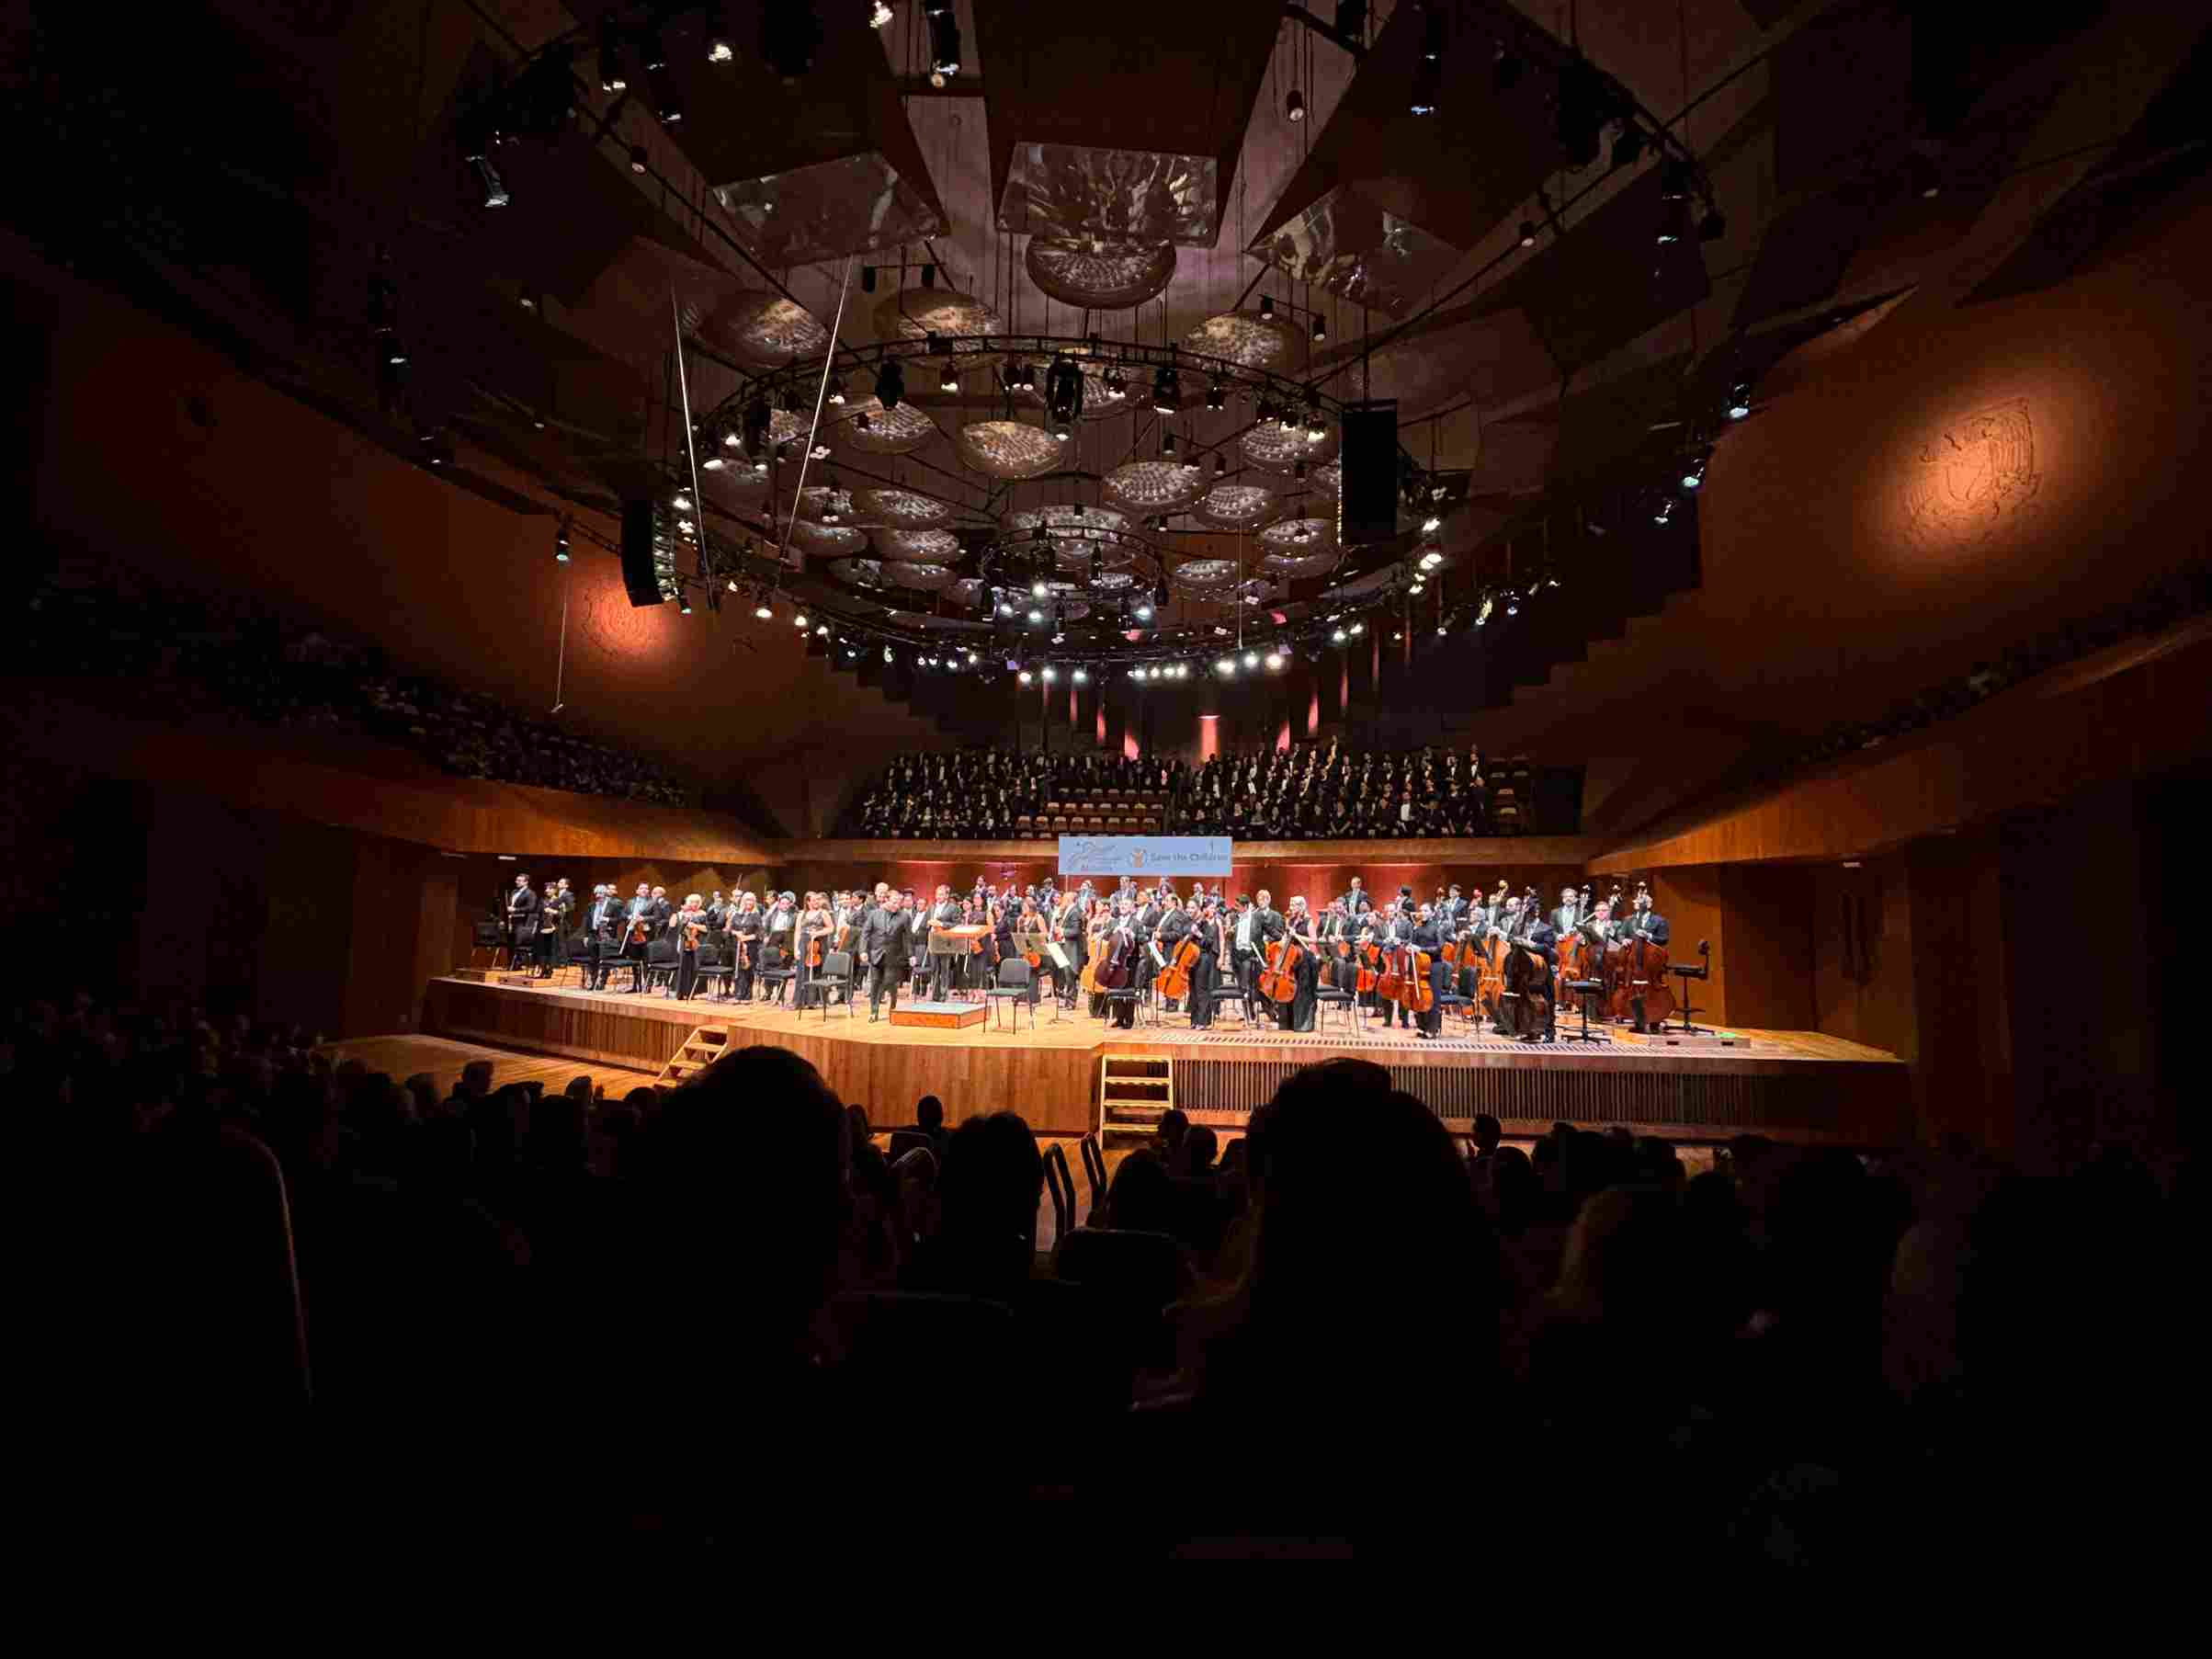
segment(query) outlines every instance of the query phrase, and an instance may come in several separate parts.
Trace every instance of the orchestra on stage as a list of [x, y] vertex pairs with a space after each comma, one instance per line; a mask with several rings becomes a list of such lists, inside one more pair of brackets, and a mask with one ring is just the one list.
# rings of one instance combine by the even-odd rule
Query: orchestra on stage
[[1314, 1031], [1323, 1007], [1340, 1005], [1349, 1026], [1399, 1028], [1424, 1040], [1441, 1037], [1447, 1009], [1505, 1038], [1554, 1041], [1562, 1012], [1651, 1030], [1677, 1006], [1668, 973], [1703, 975], [1668, 961], [1669, 926], [1646, 884], [1597, 900], [1591, 885], [1563, 887], [1548, 910], [1534, 887], [1514, 896], [1503, 881], [1487, 896], [1452, 884], [1422, 902], [1408, 886], [1378, 903], [1357, 879], [1317, 909], [1295, 895], [1278, 911], [1268, 890], [1236, 894], [1196, 881], [1185, 895], [1167, 881], [1102, 892], [1089, 880], [1066, 888], [977, 885], [964, 896], [943, 885], [927, 897], [879, 881], [871, 892], [692, 894], [673, 905], [664, 889], [640, 883], [629, 898], [604, 885], [582, 901], [564, 878], [537, 890], [524, 872], [505, 898], [505, 927], [513, 962], [550, 980], [559, 952], [590, 991], [803, 1007], [866, 997], [871, 1022], [907, 994], [911, 1002], [976, 1001], [992, 990], [1015, 993], [1034, 1011], [1049, 994], [1060, 1009], [1131, 1028], [1140, 1017], [1208, 1030], [1224, 1007], [1285, 1031]]

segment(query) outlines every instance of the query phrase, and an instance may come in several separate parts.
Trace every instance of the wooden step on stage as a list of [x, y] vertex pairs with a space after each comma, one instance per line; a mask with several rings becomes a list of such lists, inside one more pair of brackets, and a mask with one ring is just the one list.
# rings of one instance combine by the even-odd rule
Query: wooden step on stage
[[1339, 1054], [1372, 1061], [1461, 1132], [1480, 1111], [1498, 1117], [1512, 1134], [1539, 1133], [1553, 1121], [1612, 1124], [1696, 1142], [1752, 1131], [1861, 1146], [1894, 1145], [1907, 1137], [1910, 1071], [1892, 1054], [1817, 1033], [1737, 1029], [1689, 1040], [1609, 1031], [1604, 1042], [1526, 1045], [1455, 1024], [1436, 1041], [1379, 1025], [1322, 1035], [1220, 1019], [1208, 1031], [1172, 1022], [1123, 1029], [1046, 1005], [1038, 1022], [1012, 1029], [984, 1024], [981, 1005], [954, 1005], [973, 1016], [964, 1026], [873, 1022], [831, 1011], [584, 991], [541, 982], [514, 987], [444, 976], [426, 986], [424, 1030], [467, 1041], [644, 1071], [674, 1083], [699, 1070], [712, 1053], [759, 1042], [787, 1048], [810, 1060], [845, 1101], [866, 1106], [877, 1123], [908, 1122], [921, 1095], [936, 1094], [951, 1120], [1000, 1108], [1016, 1109], [1040, 1132], [1141, 1134], [1171, 1103], [1198, 1121], [1233, 1130], [1297, 1068]]

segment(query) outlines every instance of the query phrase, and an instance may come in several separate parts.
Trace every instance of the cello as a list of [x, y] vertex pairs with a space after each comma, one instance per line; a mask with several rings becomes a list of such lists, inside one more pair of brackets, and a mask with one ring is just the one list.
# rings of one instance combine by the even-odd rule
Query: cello
[[1298, 937], [1287, 935], [1265, 946], [1267, 964], [1257, 979], [1262, 994], [1276, 1004], [1288, 1004], [1295, 998], [1297, 984], [1295, 969], [1304, 953]]
[[1407, 953], [1411, 965], [1410, 972], [1404, 981], [1402, 1002], [1408, 1011], [1417, 1016], [1426, 1013], [1434, 1006], [1435, 991], [1430, 976], [1430, 958], [1426, 952], [1409, 948]]
[[1172, 1000], [1181, 1000], [1189, 994], [1192, 972], [1201, 953], [1196, 937], [1186, 936], [1176, 944], [1166, 968], [1156, 977], [1155, 987], [1161, 997]]
[[1382, 969], [1376, 986], [1377, 996], [1393, 1003], [1401, 1002], [1405, 992], [1405, 979], [1403, 970], [1403, 948], [1394, 944], [1382, 952]]
[[1134, 938], [1131, 933], [1117, 929], [1114, 934], [1111, 947], [1094, 976], [1095, 990], [1101, 994], [1128, 988], [1130, 978], [1130, 960], [1134, 953]]
[[1550, 972], [1542, 954], [1521, 935], [1513, 939], [1504, 970], [1504, 995], [1501, 1004], [1501, 1022], [1509, 1036], [1531, 1040], [1545, 1035], [1550, 1023]]

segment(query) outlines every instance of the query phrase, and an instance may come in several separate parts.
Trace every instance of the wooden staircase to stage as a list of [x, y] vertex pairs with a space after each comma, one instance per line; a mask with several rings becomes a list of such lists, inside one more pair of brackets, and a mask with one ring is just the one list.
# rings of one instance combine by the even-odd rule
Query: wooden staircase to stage
[[656, 1086], [673, 1086], [701, 1071], [722, 1054], [729, 1041], [730, 1029], [726, 1023], [716, 1022], [697, 1027], [665, 1062], [655, 1083]]
[[1171, 1057], [1126, 1055], [1108, 1052], [1100, 1056], [1098, 1103], [1101, 1142], [1150, 1141], [1163, 1114], [1174, 1105], [1174, 1062]]

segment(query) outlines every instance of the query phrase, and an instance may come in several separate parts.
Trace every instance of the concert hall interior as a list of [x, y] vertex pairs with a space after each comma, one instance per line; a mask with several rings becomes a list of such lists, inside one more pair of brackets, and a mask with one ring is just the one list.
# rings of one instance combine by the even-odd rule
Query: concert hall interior
[[[86, 1206], [111, 1315], [71, 1363], [110, 1421], [134, 1528], [221, 1504], [273, 1552], [300, 1516], [460, 1543], [791, 1546], [789, 1521], [929, 1491], [958, 1538], [1044, 1559], [1425, 1551], [1445, 1483], [1479, 1478], [1650, 1562], [1858, 1568], [1964, 1548], [1994, 1562], [2152, 1547], [2127, 1464], [2162, 1433], [2195, 1142], [2182, 994], [2212, 753], [2212, 566], [2201, 477], [2212, 375], [2211, 48], [2202, 8], [2109, 0], [1989, 10], [1885, 0], [1247, 0], [1072, 7], [1029, 0], [223, 0], [139, 17], [46, 7], [11, 31], [17, 176], [0, 226], [21, 579], [1, 766], [0, 891], [15, 926], [6, 1071]], [[2069, 1450], [2026, 1502], [2008, 1442], [2052, 1408], [2117, 1437], [2102, 1467]], [[228, 1435], [188, 1445], [136, 1409], [148, 1379]], [[644, 1392], [590, 1426], [602, 1469], [573, 1472], [560, 1412]], [[309, 1473], [282, 1447], [319, 1423], [335, 1462]], [[496, 1397], [513, 1415], [459, 1429], [450, 1407]]]

